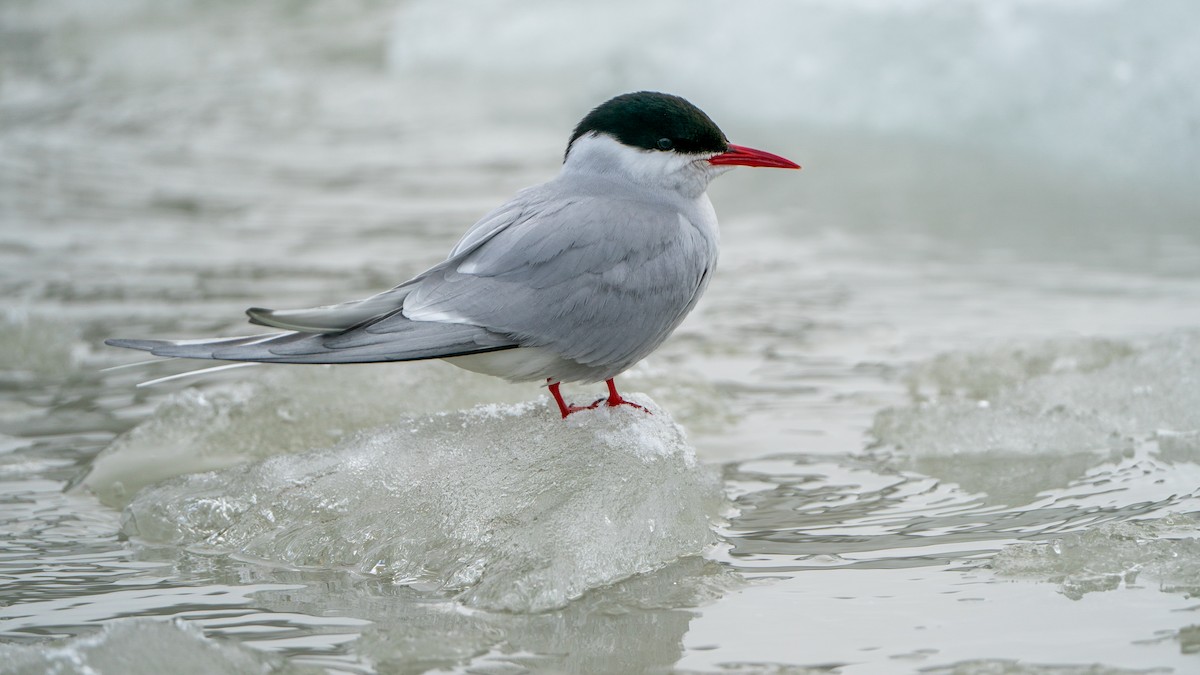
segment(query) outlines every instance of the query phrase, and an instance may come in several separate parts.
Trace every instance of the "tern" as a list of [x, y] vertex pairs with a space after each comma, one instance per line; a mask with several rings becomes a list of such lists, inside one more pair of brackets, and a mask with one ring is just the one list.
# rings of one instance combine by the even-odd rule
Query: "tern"
[[[706, 190], [711, 180], [736, 166], [800, 169], [799, 165], [778, 155], [730, 143], [717, 125], [699, 108], [679, 96], [646, 91], [618, 95], [593, 109], [573, 129], [558, 177], [520, 192], [473, 225], [443, 261], [402, 284], [368, 298], [327, 306], [295, 310], [247, 309], [250, 322], [284, 331], [243, 337], [191, 340], [109, 339], [107, 345], [146, 351], [158, 356], [250, 362], [327, 364], [443, 359], [459, 367], [516, 382], [545, 380], [562, 416], [601, 405], [642, 407], [620, 396], [613, 379], [658, 348], [696, 305], [712, 278], [718, 258], [718, 223]], [[569, 405], [559, 389], [562, 382], [606, 382], [609, 395], [587, 406]]]

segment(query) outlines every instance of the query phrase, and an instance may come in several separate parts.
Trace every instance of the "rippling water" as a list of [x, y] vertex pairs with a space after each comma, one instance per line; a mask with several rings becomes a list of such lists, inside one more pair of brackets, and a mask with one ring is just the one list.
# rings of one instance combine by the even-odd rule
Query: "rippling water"
[[[1200, 534], [1200, 227], [1196, 9], [1188, 2], [804, 2], [579, 5], [555, 3], [80, 3], [63, 0], [0, 7], [0, 613], [0, 654], [13, 672], [777, 672], [1194, 672], [1200, 662]], [[239, 335], [245, 306], [301, 307], [367, 296], [438, 261], [470, 222], [516, 189], [552, 176], [570, 128], [591, 104], [637, 87], [676, 91], [708, 110], [734, 141], [779, 152], [805, 165], [800, 174], [739, 170], [710, 191], [723, 225], [722, 265], [703, 303], [660, 352], [621, 379], [658, 413], [614, 412], [558, 423], [538, 388], [508, 385], [439, 364], [326, 368], [251, 367], [139, 389], [135, 384], [193, 367], [170, 361], [108, 371], [137, 357], [100, 346], [103, 337]]]

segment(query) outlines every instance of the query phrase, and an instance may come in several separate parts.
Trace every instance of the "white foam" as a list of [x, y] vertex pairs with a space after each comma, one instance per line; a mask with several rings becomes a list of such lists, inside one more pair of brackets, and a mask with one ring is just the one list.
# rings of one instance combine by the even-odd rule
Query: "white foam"
[[342, 568], [426, 590], [450, 593], [471, 606], [521, 612], [560, 607], [584, 592], [704, 551], [715, 539], [709, 526], [724, 504], [718, 476], [698, 464], [679, 427], [647, 397], [633, 395], [654, 414], [626, 407], [579, 412], [564, 422], [546, 400], [514, 405], [484, 405], [468, 411], [410, 416], [378, 430], [360, 433], [331, 449], [279, 456], [236, 469], [187, 476], [141, 491], [125, 510], [124, 529], [129, 535], [154, 542], [215, 548], [295, 566]]

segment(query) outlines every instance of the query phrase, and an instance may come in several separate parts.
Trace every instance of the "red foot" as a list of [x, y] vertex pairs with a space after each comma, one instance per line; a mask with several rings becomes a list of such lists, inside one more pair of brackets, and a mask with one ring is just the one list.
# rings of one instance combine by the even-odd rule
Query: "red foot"
[[[644, 407], [640, 405], [624, 399], [617, 391], [614, 379], [610, 378], [606, 382], [609, 392], [609, 396], [605, 404], [610, 407], [614, 407], [620, 405], [627, 405], [642, 410], [648, 414], [653, 414]], [[592, 405], [596, 405], [600, 402], [598, 401]]]
[[567, 404], [561, 395], [559, 382], [553, 382], [548, 378], [550, 392], [554, 398], [557, 404], [563, 419], [573, 413], [588, 409], [595, 406], [578, 406]]
[[606, 382], [609, 392], [609, 397], [599, 399], [587, 406], [579, 406], [567, 404], [561, 395], [559, 382], [553, 382], [548, 378], [549, 389], [564, 419], [572, 413], [596, 408], [603, 402], [610, 407], [621, 405], [627, 405], [644, 411], [648, 414], [653, 414], [644, 407], [625, 399], [617, 392], [614, 379], [609, 378]]

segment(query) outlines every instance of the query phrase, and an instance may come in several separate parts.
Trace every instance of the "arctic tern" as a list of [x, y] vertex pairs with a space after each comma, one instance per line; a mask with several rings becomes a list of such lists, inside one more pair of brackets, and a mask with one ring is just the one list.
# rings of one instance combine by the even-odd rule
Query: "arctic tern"
[[[613, 379], [658, 348], [694, 307], [710, 282], [718, 257], [718, 223], [706, 191], [710, 180], [736, 166], [800, 169], [799, 165], [771, 153], [733, 144], [707, 115], [684, 98], [662, 93], [644, 91], [620, 95], [594, 108], [573, 130], [558, 177], [520, 192], [472, 226], [443, 261], [398, 286], [365, 299], [302, 310], [248, 309], [250, 322], [286, 331], [241, 337], [193, 340], [108, 339], [109, 345], [147, 351], [158, 356], [270, 363], [354, 363], [443, 359], [459, 367], [519, 382], [545, 379], [563, 417], [601, 404], [638, 406], [619, 395]], [[560, 382], [606, 382], [609, 395], [588, 406], [568, 405], [560, 392]]]

